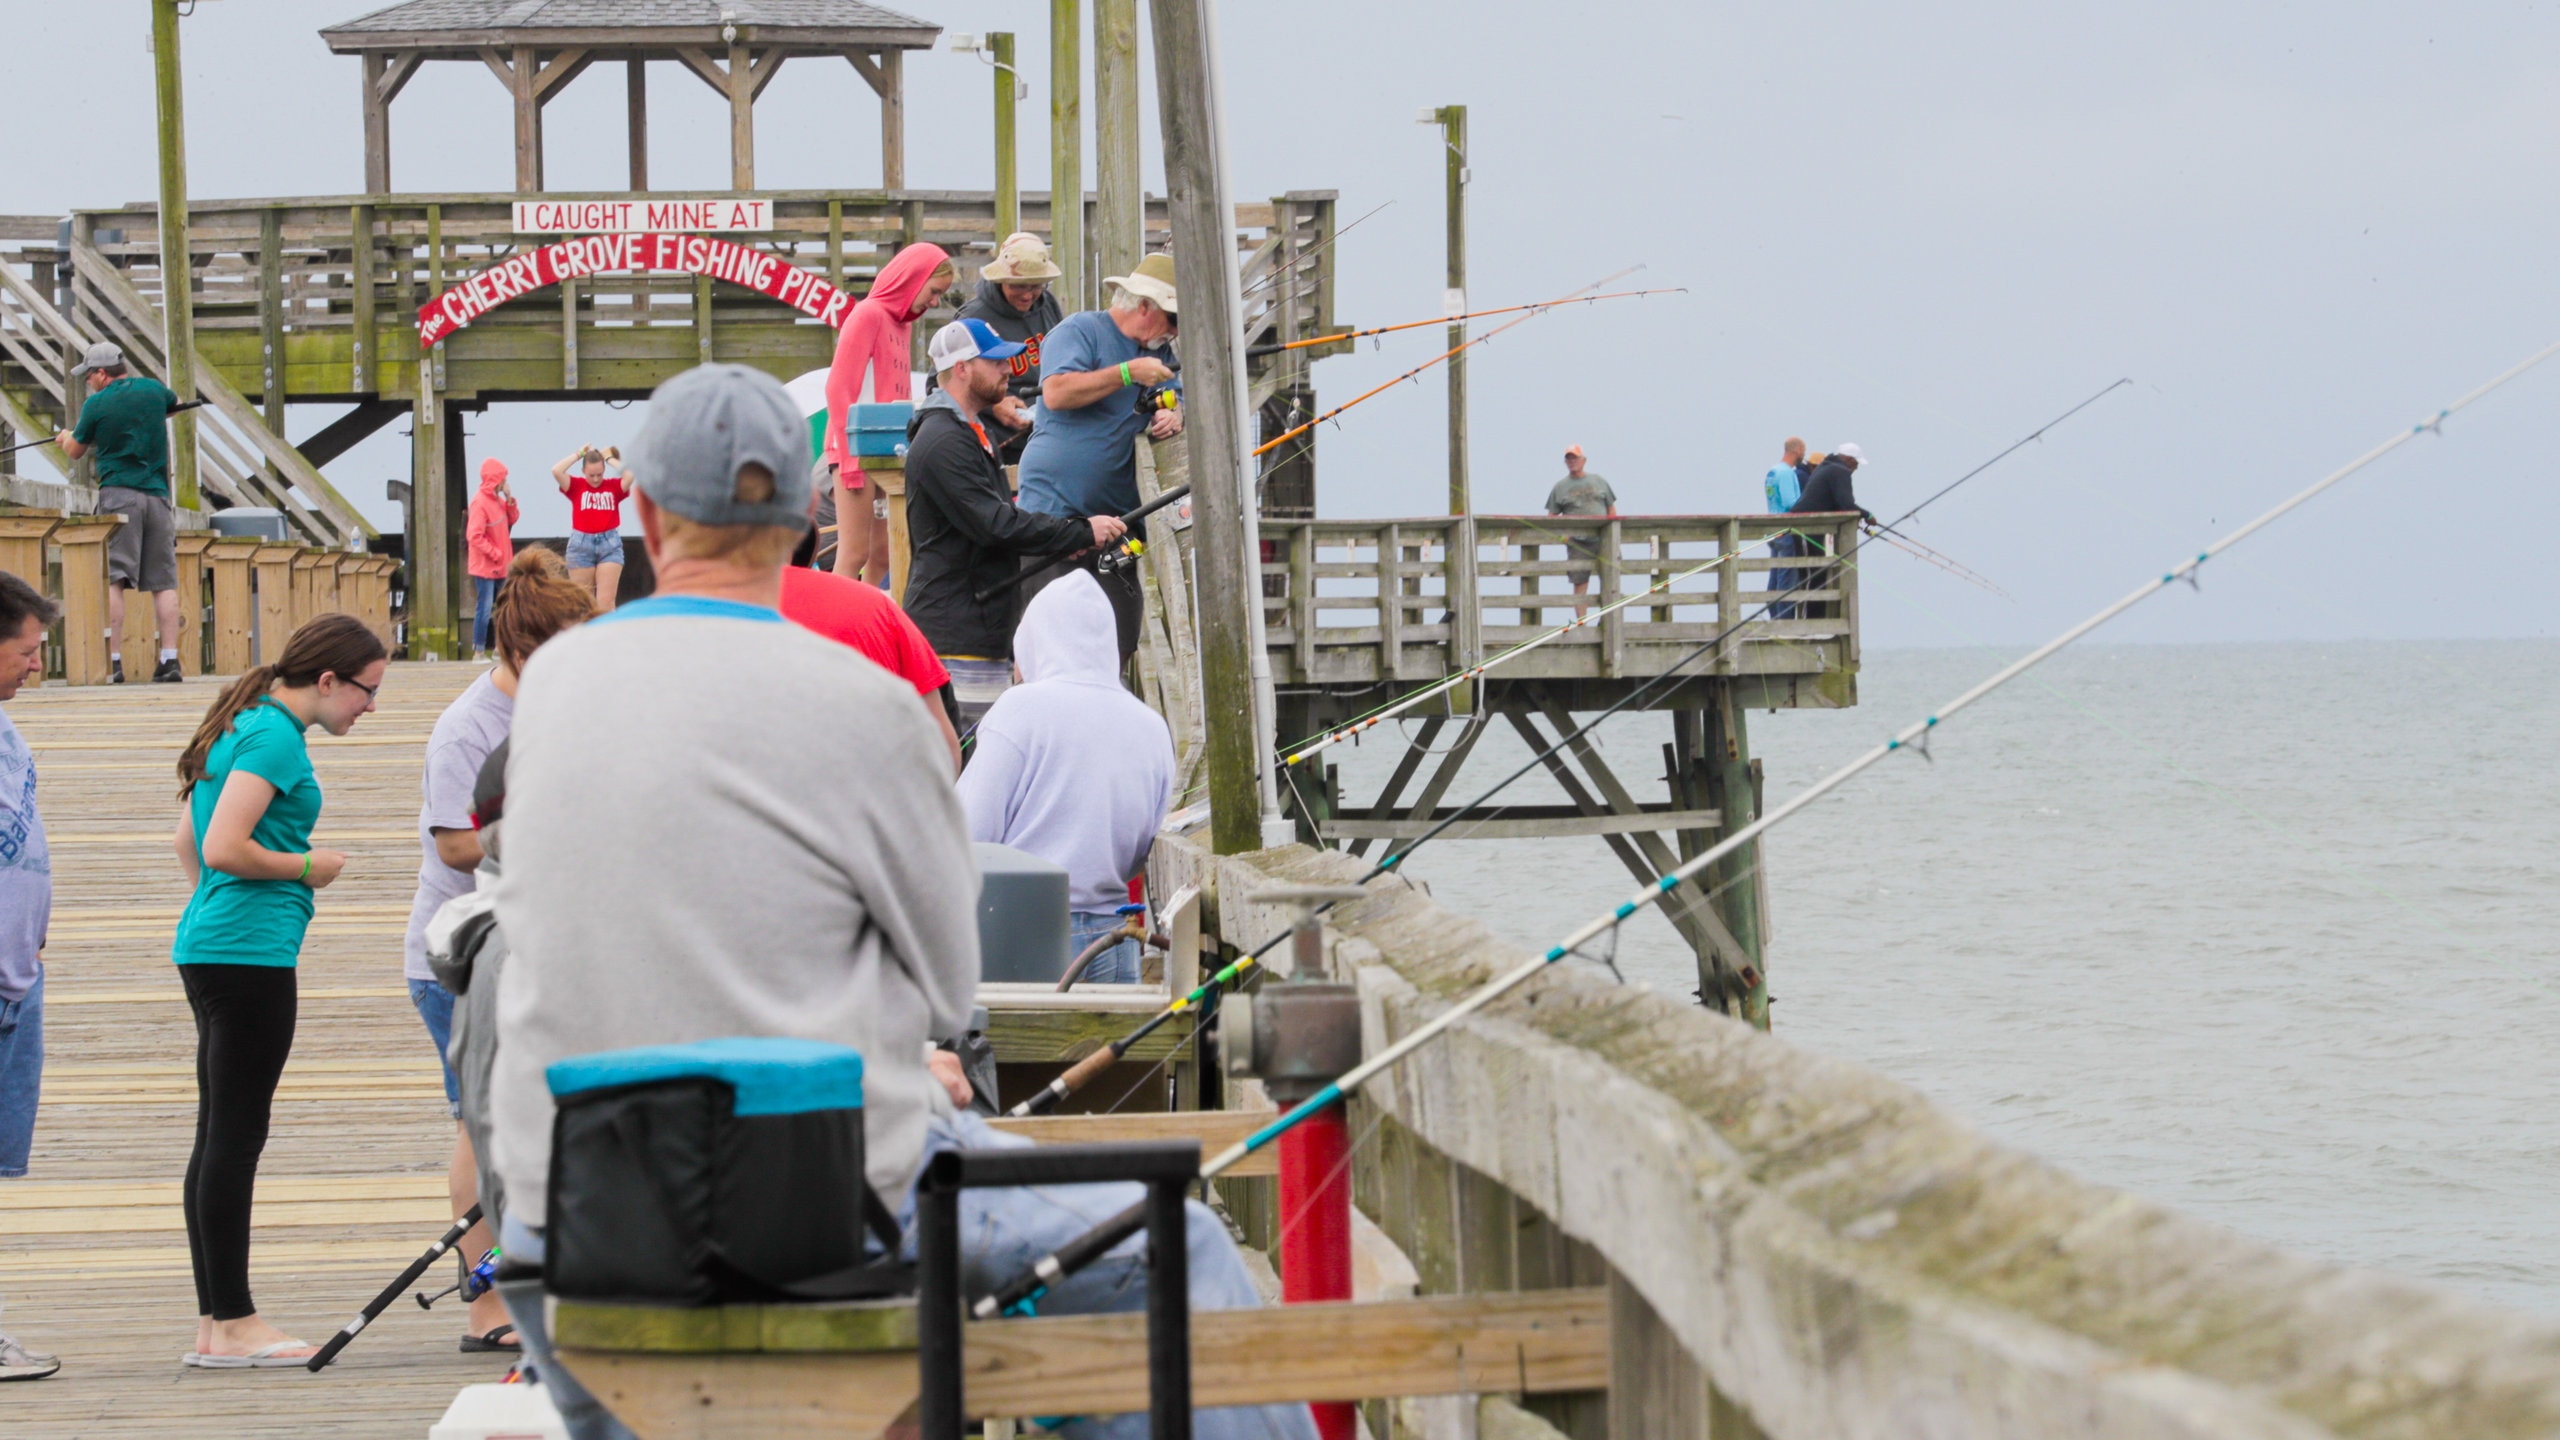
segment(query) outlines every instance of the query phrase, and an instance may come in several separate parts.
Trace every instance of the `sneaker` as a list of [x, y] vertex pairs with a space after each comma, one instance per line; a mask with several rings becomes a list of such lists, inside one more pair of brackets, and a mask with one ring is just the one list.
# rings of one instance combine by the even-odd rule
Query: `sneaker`
[[175, 656], [159, 662], [152, 676], [153, 683], [181, 683], [184, 677], [179, 660]]
[[120, 658], [111, 658], [108, 684], [124, 684], [125, 680]]
[[0, 1334], [0, 1382], [44, 1379], [54, 1374], [62, 1367], [58, 1357], [32, 1352], [5, 1334]]

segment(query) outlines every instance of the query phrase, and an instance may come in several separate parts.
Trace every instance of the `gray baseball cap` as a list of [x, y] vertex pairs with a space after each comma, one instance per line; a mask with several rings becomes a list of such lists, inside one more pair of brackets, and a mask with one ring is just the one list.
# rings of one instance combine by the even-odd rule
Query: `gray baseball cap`
[[[779, 381], [762, 371], [738, 364], [709, 364], [685, 371], [659, 387], [652, 395], [648, 415], [630, 449], [637, 488], [664, 509], [698, 523], [716, 525], [769, 525], [807, 529], [811, 496], [809, 426]], [[773, 477], [774, 497], [768, 502], [746, 502], [736, 499], [736, 476], [749, 464], [759, 465]]]
[[126, 364], [125, 356], [118, 346], [110, 342], [98, 342], [87, 347], [80, 362], [71, 372], [74, 377], [84, 376], [92, 370], [108, 368], [123, 368]]

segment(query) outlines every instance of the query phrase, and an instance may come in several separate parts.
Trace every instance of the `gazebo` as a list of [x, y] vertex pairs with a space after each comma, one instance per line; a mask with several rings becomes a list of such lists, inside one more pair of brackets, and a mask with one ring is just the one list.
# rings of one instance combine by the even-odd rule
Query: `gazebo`
[[390, 105], [423, 61], [448, 60], [485, 64], [514, 97], [517, 192], [542, 192], [542, 109], [549, 99], [598, 61], [622, 61], [627, 68], [631, 191], [647, 191], [646, 62], [680, 62], [730, 102], [733, 189], [755, 188], [753, 103], [790, 57], [842, 55], [878, 96], [882, 115], [883, 189], [904, 188], [903, 53], [934, 46], [939, 26], [858, 0], [407, 0], [320, 33], [334, 53], [360, 55], [364, 63], [364, 132], [367, 193], [390, 194]]

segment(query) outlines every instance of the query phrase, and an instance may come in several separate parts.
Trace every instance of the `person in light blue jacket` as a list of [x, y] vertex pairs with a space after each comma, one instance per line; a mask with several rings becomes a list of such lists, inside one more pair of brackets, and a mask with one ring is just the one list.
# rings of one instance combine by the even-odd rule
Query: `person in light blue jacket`
[[[1809, 473], [1804, 440], [1790, 436], [1783, 447], [1781, 464], [1770, 469], [1763, 480], [1769, 514], [1788, 514], [1801, 495], [1804, 477]], [[1771, 557], [1793, 557], [1803, 554], [1801, 539], [1793, 533], [1774, 535], [1768, 544]], [[1794, 588], [1799, 582], [1797, 568], [1772, 568], [1767, 588], [1773, 595]], [[1768, 606], [1768, 619], [1795, 619], [1795, 604], [1775, 601]]]

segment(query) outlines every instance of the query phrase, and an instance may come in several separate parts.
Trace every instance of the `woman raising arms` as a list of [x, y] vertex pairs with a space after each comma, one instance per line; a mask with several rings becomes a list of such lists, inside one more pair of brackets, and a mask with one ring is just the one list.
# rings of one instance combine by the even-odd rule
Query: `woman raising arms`
[[323, 801], [303, 735], [313, 724], [340, 736], [373, 707], [387, 666], [383, 641], [353, 616], [329, 613], [295, 631], [275, 664], [258, 666], [234, 681], [213, 705], [177, 763], [184, 809], [174, 838], [177, 856], [194, 889], [176, 930], [173, 954], [197, 1026], [199, 1113], [181, 1194], [200, 1314], [194, 1344], [184, 1363], [202, 1368], [283, 1368], [301, 1364], [314, 1350], [259, 1317], [247, 1283], [251, 1197], [277, 1083], [291, 1048], [296, 1020], [296, 963], [317, 890], [335, 881], [348, 861], [343, 853], [309, 844]]
[[616, 447], [586, 446], [555, 463], [550, 472], [573, 510], [573, 528], [566, 554], [569, 578], [592, 596], [598, 613], [612, 611], [624, 566], [624, 546], [620, 526], [620, 507], [629, 494], [631, 483]]

